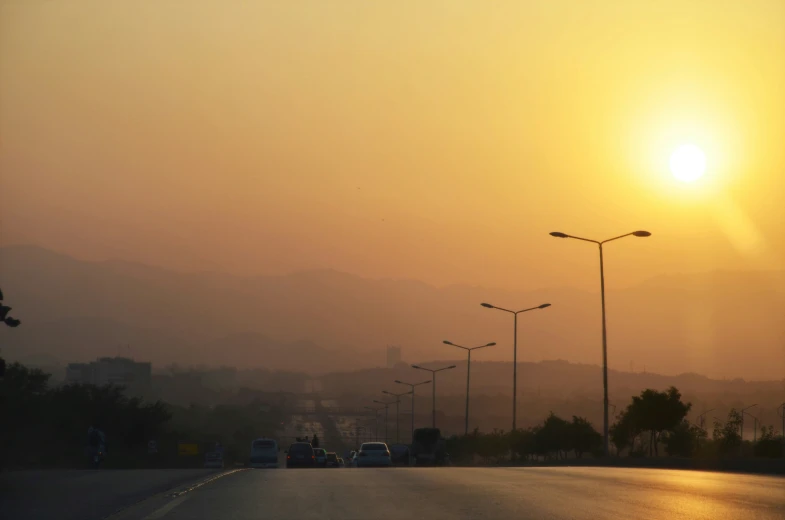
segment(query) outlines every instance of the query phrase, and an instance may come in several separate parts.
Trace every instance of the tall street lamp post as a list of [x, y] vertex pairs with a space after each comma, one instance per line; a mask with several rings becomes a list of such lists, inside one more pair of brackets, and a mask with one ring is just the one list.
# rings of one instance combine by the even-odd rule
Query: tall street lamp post
[[496, 306], [489, 303], [481, 303], [482, 307], [503, 311], [514, 315], [514, 331], [513, 374], [513, 398], [512, 429], [514, 432], [517, 428], [517, 365], [517, 326], [518, 314], [525, 312], [547, 308], [552, 305], [549, 303], [545, 303], [538, 306], [516, 311], [514, 311]]
[[375, 417], [375, 441], [378, 442], [378, 411], [379, 411], [384, 407], [372, 407], [366, 406], [363, 408], [374, 411]]
[[374, 403], [382, 404], [384, 406], [385, 414], [385, 443], [389, 442], [388, 431], [388, 408], [390, 404], [394, 404], [396, 401], [392, 401], [386, 402], [385, 401], [373, 400]]
[[436, 429], [436, 374], [442, 371], [457, 368], [453, 365], [437, 369], [431, 369], [419, 366], [420, 365], [411, 365], [413, 368], [428, 371], [432, 373], [432, 427]]
[[396, 398], [395, 405], [396, 403], [396, 443], [400, 443], [399, 432], [399, 411], [400, 397], [404, 395], [408, 395], [412, 393], [412, 391], [408, 392], [398, 393], [394, 393], [387, 391], [383, 391], [383, 393], [392, 396]]
[[604, 438], [604, 452], [606, 456], [609, 454], [609, 425], [608, 402], [608, 390], [607, 349], [607, 338], [605, 296], [603, 245], [609, 242], [630, 236], [639, 237], [650, 237], [651, 233], [643, 230], [639, 230], [601, 241], [594, 240], [570, 235], [560, 232], [551, 232], [550, 235], [559, 238], [569, 238], [597, 244], [599, 249], [600, 267], [601, 296], [602, 318], [602, 350], [603, 366], [604, 420], [603, 430]]
[[743, 454], [743, 440], [744, 420], [744, 416], [745, 414], [749, 415], [754, 418], [754, 417], [746, 411], [757, 406], [757, 404], [753, 404], [741, 410], [741, 415], [740, 432], [740, 442], [741, 440], [740, 449], [740, 454]]
[[468, 353], [467, 366], [466, 400], [465, 405], [465, 435], [468, 435], [469, 427], [469, 411], [470, 389], [471, 354], [473, 350], [484, 348], [496, 345], [495, 341], [484, 345], [471, 348], [455, 344], [445, 339], [442, 343], [463, 349]]
[[415, 406], [414, 402], [415, 398], [415, 387], [425, 384], [431, 383], [433, 381], [429, 380], [413, 384], [411, 383], [407, 383], [399, 380], [395, 380], [395, 383], [405, 385], [410, 387], [411, 391], [411, 442], [414, 443], [414, 422]]

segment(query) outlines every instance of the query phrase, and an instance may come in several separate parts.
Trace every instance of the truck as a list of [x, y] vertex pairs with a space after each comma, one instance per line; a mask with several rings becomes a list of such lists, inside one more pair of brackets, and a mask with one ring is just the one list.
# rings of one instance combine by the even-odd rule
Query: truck
[[411, 454], [415, 465], [420, 466], [435, 466], [444, 465], [448, 459], [445, 447], [445, 441], [442, 437], [439, 428], [418, 428], [414, 432]]

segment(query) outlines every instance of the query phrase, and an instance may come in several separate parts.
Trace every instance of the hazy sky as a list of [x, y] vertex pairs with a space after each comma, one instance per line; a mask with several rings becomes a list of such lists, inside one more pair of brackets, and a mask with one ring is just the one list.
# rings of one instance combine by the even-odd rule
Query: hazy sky
[[[785, 3], [780, 0], [538, 1], [215, 1], [0, 0], [0, 211], [3, 243], [34, 243], [90, 259], [117, 257], [182, 269], [213, 269], [239, 273], [281, 273], [324, 266], [373, 277], [411, 277], [437, 284], [460, 282], [528, 288], [568, 285], [596, 289], [596, 252], [587, 244], [548, 237], [552, 230], [603, 238], [642, 228], [655, 233], [650, 239], [627, 239], [608, 247], [609, 284], [621, 286], [661, 273], [723, 269], [785, 269]], [[678, 183], [667, 170], [670, 152], [682, 143], [695, 143], [707, 153], [707, 176], [692, 185]]]

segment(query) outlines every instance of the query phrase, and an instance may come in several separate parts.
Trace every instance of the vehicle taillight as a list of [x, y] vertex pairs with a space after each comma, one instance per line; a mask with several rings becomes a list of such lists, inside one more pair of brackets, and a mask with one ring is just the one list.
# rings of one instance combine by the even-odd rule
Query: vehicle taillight
[[291, 456], [289, 455], [287, 455], [287, 459], [291, 459]]
[[315, 460], [315, 456], [311, 456], [313, 457], [311, 458]]

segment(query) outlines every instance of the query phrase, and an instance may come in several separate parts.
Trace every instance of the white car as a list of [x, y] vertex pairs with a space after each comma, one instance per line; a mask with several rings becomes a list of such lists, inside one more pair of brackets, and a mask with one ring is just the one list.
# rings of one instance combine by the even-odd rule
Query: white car
[[357, 467], [373, 467], [375, 466], [388, 467], [392, 466], [389, 448], [386, 443], [378, 442], [368, 442], [361, 445], [360, 449], [356, 455], [356, 461]]

